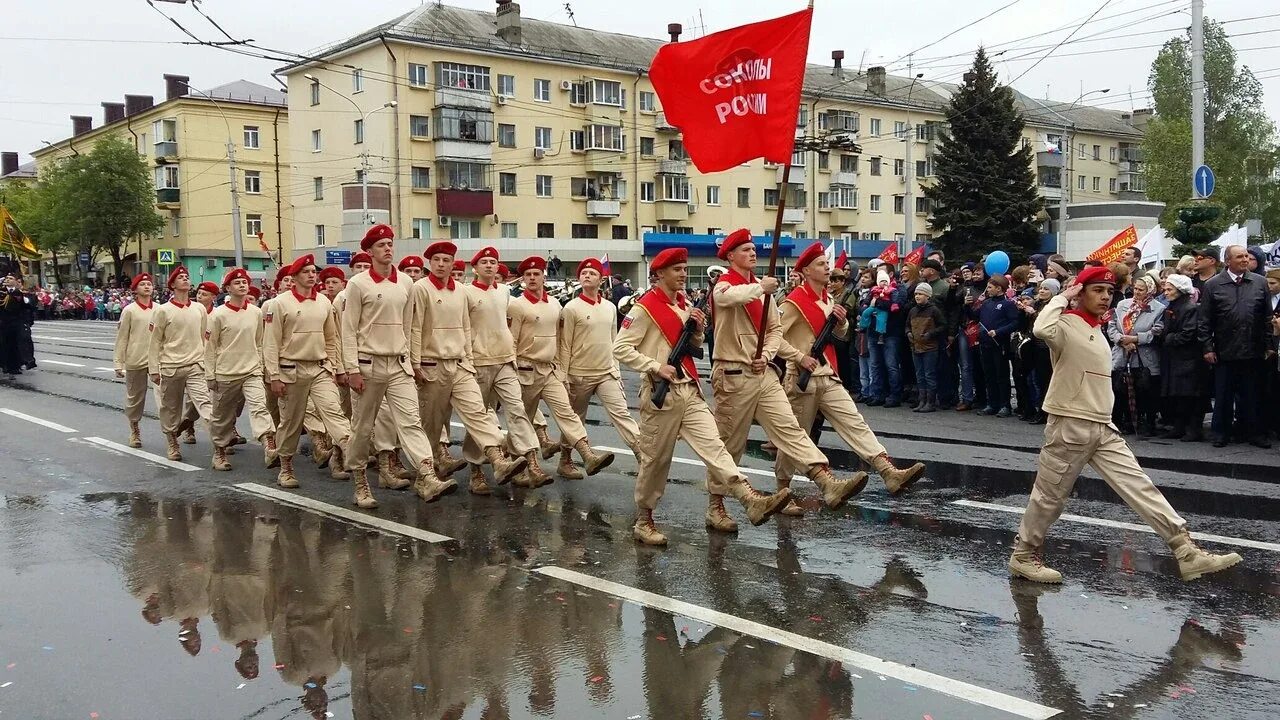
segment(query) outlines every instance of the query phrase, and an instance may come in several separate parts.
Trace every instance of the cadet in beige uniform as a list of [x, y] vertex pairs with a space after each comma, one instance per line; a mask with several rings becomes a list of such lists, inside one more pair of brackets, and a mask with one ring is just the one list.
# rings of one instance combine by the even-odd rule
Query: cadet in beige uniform
[[[409, 337], [412, 318], [413, 283], [407, 275], [400, 274], [392, 264], [394, 253], [394, 233], [389, 226], [379, 224], [370, 229], [360, 243], [373, 260], [369, 270], [354, 277], [348, 282], [342, 319], [342, 357], [350, 388], [355, 395], [353, 440], [351, 444], [348, 465], [356, 484], [356, 504], [362, 507], [377, 507], [364, 474], [369, 440], [377, 425], [388, 424], [392, 435], [397, 436], [417, 472], [414, 491], [423, 500], [430, 502], [456, 489], [454, 481], [437, 479], [433, 466], [432, 442], [424, 431], [409, 356]], [[379, 449], [379, 481], [384, 488], [401, 489], [409, 484], [390, 471], [389, 457], [396, 451]]]
[[[339, 342], [341, 346], [341, 319], [343, 304], [344, 291], [346, 284], [346, 276], [339, 266], [327, 266], [318, 273], [318, 290], [330, 300], [338, 316]], [[352, 413], [352, 409], [349, 388], [343, 384], [338, 387], [343, 414], [350, 420]]]
[[[484, 450], [485, 457], [492, 463], [498, 484], [504, 484], [525, 468], [526, 458], [507, 459], [501, 448], [503, 437], [484, 406], [471, 361], [472, 343], [467, 293], [451, 276], [456, 246], [449, 242], [437, 242], [429, 246], [424, 254], [429, 263], [428, 275], [414, 284], [410, 350], [411, 361], [419, 387], [419, 399], [424, 429], [430, 439], [439, 438], [449, 419], [451, 406], [456, 411], [466, 430]], [[436, 474], [445, 478], [466, 463], [449, 455], [443, 443], [436, 459]]]
[[[684, 376], [677, 376], [676, 368], [667, 362], [687, 320], [693, 318], [699, 332], [693, 337], [694, 346], [701, 346], [705, 316], [689, 304], [682, 291], [687, 277], [687, 249], [673, 248], [660, 252], [649, 266], [659, 281], [632, 306], [614, 345], [614, 356], [619, 362], [643, 374], [640, 393], [640, 451], [635, 496], [638, 512], [632, 535], [646, 545], [665, 545], [668, 539], [655, 528], [652, 514], [664, 492], [676, 441], [681, 437], [708, 467], [707, 485], [712, 507], [723, 513], [723, 495], [731, 495], [741, 502], [754, 526], [764, 523], [787, 503], [791, 493], [786, 487], [768, 496], [750, 486], [720, 439], [714, 419], [701, 395], [696, 368], [691, 358], [682, 359]], [[672, 384], [662, 408], [657, 408], [651, 400], [655, 382], [660, 377]], [[710, 525], [711, 508], [706, 515]]]
[[[521, 389], [515, 367], [515, 344], [507, 321], [507, 312], [511, 297], [509, 289], [498, 281], [499, 253], [495, 247], [485, 247], [476, 253], [471, 262], [475, 278], [471, 284], [464, 286], [467, 293], [472, 343], [472, 361], [476, 370], [476, 380], [486, 407], [493, 408], [500, 401], [506, 420], [507, 442], [516, 455], [526, 457], [539, 447], [533, 428], [525, 412]], [[481, 468], [483, 461], [482, 450], [469, 433], [464, 439], [463, 454], [470, 467], [470, 490], [473, 494], [487, 495], [491, 492]], [[526, 471], [513, 480], [518, 486], [533, 486]]]
[[116, 376], [125, 379], [126, 401], [124, 410], [130, 431], [129, 446], [135, 448], [142, 447], [139, 424], [143, 414], [148, 383], [148, 354], [150, 337], [149, 330], [153, 314], [152, 295], [155, 283], [149, 273], [141, 273], [133, 278], [130, 286], [135, 300], [122, 310], [117, 329], [116, 343], [113, 354], [113, 365]]
[[[614, 457], [612, 452], [597, 453], [590, 445], [582, 421], [574, 411], [565, 386], [565, 369], [557, 364], [561, 309], [559, 302], [550, 301], [544, 289], [546, 260], [538, 256], [531, 256], [522, 262], [517, 271], [523, 278], [525, 290], [522, 295], [513, 299], [508, 306], [508, 318], [516, 345], [517, 373], [521, 386], [526, 414], [532, 416], [537, 408], [539, 399], [545, 401], [560, 428], [563, 444], [577, 450], [583, 462], [587, 476], [592, 476], [612, 463]], [[536, 479], [535, 473], [541, 473], [541, 468], [531, 461], [530, 475]]]
[[159, 412], [162, 429], [165, 434], [169, 460], [182, 460], [177, 436], [194, 422], [182, 419], [184, 394], [192, 401], [201, 419], [211, 420], [212, 408], [203, 367], [203, 341], [208, 315], [203, 306], [189, 302], [190, 278], [184, 265], [170, 272], [167, 285], [174, 293], [170, 301], [152, 310], [148, 364], [152, 382], [158, 387], [160, 405]]
[[245, 269], [237, 268], [228, 272], [221, 286], [229, 292], [225, 303], [210, 314], [205, 335], [205, 370], [208, 383], [214, 397], [211, 427], [214, 449], [212, 464], [214, 470], [227, 471], [232, 469], [227, 459], [227, 448], [234, 443], [238, 409], [242, 403], [248, 409], [252, 435], [264, 446], [264, 460], [267, 467], [274, 467], [278, 460], [275, 443], [275, 425], [266, 407], [260, 349], [263, 338], [263, 326], [260, 309], [246, 301], [251, 280]]
[[[865, 421], [837, 375], [838, 363], [834, 346], [828, 342], [823, 363], [807, 355], [799, 361], [788, 362], [785, 385], [793, 412], [801, 428], [811, 427], [817, 412], [821, 412], [831, 426], [859, 456], [880, 474], [891, 494], [897, 494], [911, 486], [923, 473], [925, 465], [918, 463], [905, 470], [896, 469], [883, 447]], [[847, 339], [849, 327], [845, 309], [828, 296], [826, 288], [831, 273], [822, 243], [813, 243], [796, 261], [795, 268], [804, 281], [780, 304], [783, 339], [786, 344], [805, 353], [810, 351], [817, 336], [833, 313], [840, 320], [834, 331], [835, 339]], [[779, 486], [789, 486], [795, 466], [780, 449], [775, 467]], [[813, 373], [804, 392], [799, 389], [797, 379], [802, 367]], [[803, 513], [793, 500], [783, 512], [795, 516]], [[865, 486], [865, 473], [858, 473], [858, 492]], [[831, 501], [824, 490], [824, 500]]]
[[296, 451], [308, 400], [312, 400], [330, 438], [336, 438], [330, 468], [331, 478], [343, 480], [350, 478], [342, 467], [350, 434], [350, 424], [342, 414], [334, 374], [342, 375], [336, 316], [329, 300], [315, 291], [318, 274], [313, 255], [304, 255], [289, 267], [288, 274], [293, 277], [294, 287], [276, 297], [264, 318], [267, 327], [264, 344], [265, 371], [272, 393], [282, 399], [277, 437], [280, 460], [279, 486], [287, 488], [299, 487], [292, 463]]
[[[718, 256], [730, 262], [730, 268], [712, 289], [713, 321], [715, 333], [712, 384], [716, 406], [715, 416], [722, 440], [736, 463], [742, 456], [752, 421], [758, 422], [783, 455], [807, 469], [806, 473], [822, 491], [828, 508], [837, 509], [866, 485], [866, 474], [847, 479], [838, 479], [831, 473], [826, 456], [820, 451], [797, 421], [778, 376], [768, 367], [775, 354], [790, 362], [800, 362], [805, 354], [783, 341], [781, 322], [777, 312], [764, 313], [762, 297], [775, 292], [779, 286], [775, 277], [755, 278], [756, 249], [749, 231], [742, 229], [730, 234], [721, 246]], [[708, 525], [714, 529], [732, 531], [734, 525], [725, 513], [713, 510], [708, 516]], [[755, 356], [762, 322], [766, 322], [761, 357]]]
[[[561, 316], [558, 363], [568, 377], [567, 387], [572, 408], [579, 417], [584, 419], [591, 397], [597, 396], [621, 438], [639, 459], [638, 426], [630, 414], [621, 382], [619, 367], [612, 350], [617, 334], [617, 309], [611, 302], [601, 296], [600, 289], [605, 270], [598, 259], [586, 258], [578, 266], [576, 274], [583, 292], [564, 306]], [[581, 477], [581, 472], [574, 467], [566, 445], [562, 452], [559, 474]]]
[[[1049, 301], [1036, 318], [1032, 332], [1049, 346], [1054, 372], [1042, 406], [1048, 417], [1035, 483], [1015, 540], [1008, 567], [1013, 576], [1044, 583], [1061, 583], [1062, 574], [1042, 564], [1041, 553], [1048, 528], [1061, 515], [1078, 475], [1087, 464], [1172, 548], [1182, 579], [1187, 581], [1237, 565], [1242, 559], [1236, 552], [1216, 556], [1196, 547], [1184, 522], [1141, 468], [1127, 444], [1110, 420], [1115, 399], [1110, 377], [1112, 364], [1110, 349], [1101, 327], [1101, 316], [1110, 310], [1117, 276], [1106, 267], [1090, 267], [1081, 272], [1074, 284]], [[1078, 309], [1066, 310], [1071, 300], [1077, 300]]]

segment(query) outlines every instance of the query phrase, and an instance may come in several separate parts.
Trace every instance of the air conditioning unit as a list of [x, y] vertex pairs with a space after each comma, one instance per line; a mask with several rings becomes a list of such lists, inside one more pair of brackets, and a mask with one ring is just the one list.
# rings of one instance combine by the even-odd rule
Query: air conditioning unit
[[568, 80], [563, 80], [560, 85], [560, 89], [563, 91], [568, 91], [572, 90], [573, 85], [572, 81]]
[[544, 158], [546, 154], [546, 150], [543, 148], [534, 148], [534, 159], [540, 160]]
[[497, 95], [497, 105], [506, 105], [509, 99], [508, 96], [502, 95]]
[[217, 267], [217, 260], [214, 258], [207, 258], [205, 263], [205, 267], [211, 269]]
[[446, 216], [440, 216], [438, 219], [438, 223], [440, 227], [449, 227], [451, 223], [450, 217]]

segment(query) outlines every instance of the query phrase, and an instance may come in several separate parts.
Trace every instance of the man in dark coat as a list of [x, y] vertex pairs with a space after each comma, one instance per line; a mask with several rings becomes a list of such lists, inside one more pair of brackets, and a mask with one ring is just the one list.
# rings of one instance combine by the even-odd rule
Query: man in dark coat
[[1264, 358], [1268, 347], [1271, 314], [1266, 281], [1262, 276], [1248, 271], [1250, 256], [1245, 247], [1234, 245], [1226, 248], [1227, 270], [1207, 280], [1201, 291], [1200, 339], [1205, 361], [1213, 367], [1215, 400], [1211, 430], [1215, 447], [1226, 447], [1232, 433], [1233, 407], [1240, 431], [1249, 435], [1251, 444], [1268, 449], [1270, 444], [1258, 414], [1258, 389], [1263, 381]]
[[1160, 384], [1165, 416], [1172, 427], [1161, 437], [1189, 442], [1197, 442], [1203, 439], [1203, 417], [1208, 405], [1209, 377], [1199, 337], [1199, 307], [1192, 299], [1193, 284], [1190, 277], [1174, 274], [1164, 282], [1164, 296], [1168, 304], [1164, 313], [1160, 355]]

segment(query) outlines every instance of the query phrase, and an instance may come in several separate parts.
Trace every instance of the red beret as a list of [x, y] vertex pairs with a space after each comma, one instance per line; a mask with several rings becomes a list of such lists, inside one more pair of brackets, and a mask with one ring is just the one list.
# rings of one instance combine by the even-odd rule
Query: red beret
[[288, 274], [292, 276], [301, 273], [306, 267], [316, 265], [315, 259], [313, 254], [307, 254], [296, 259], [289, 267]]
[[210, 293], [216, 295], [221, 291], [218, 285], [210, 281], [203, 281], [197, 286], [197, 290], [202, 290]]
[[135, 291], [140, 283], [144, 281], [151, 282], [154, 284], [154, 280], [151, 274], [145, 272], [137, 274], [132, 280], [130, 289]]
[[1115, 274], [1105, 266], [1087, 267], [1077, 277], [1077, 284], [1084, 286], [1085, 285], [1097, 283], [1115, 285], [1117, 281]]
[[579, 277], [584, 269], [593, 269], [600, 273], [603, 277], [604, 273], [605, 275], [602, 263], [597, 258], [586, 258], [579, 263], [575, 275]]
[[258, 286], [254, 285], [250, 285], [249, 289], [248, 294], [254, 298], [257, 299], [261, 297], [262, 291]]
[[330, 278], [334, 278], [346, 281], [346, 274], [340, 267], [334, 266], [329, 266], [320, 271], [318, 277], [318, 281], [322, 283]]
[[190, 274], [186, 267], [182, 265], [179, 265], [170, 272], [167, 281], [167, 287], [172, 288], [174, 281], [181, 275], [185, 275], [189, 278]]
[[536, 269], [545, 271], [547, 263], [545, 259], [536, 255], [527, 258], [520, 263], [517, 269], [517, 274], [522, 275], [529, 269]]
[[353, 268], [355, 264], [363, 262], [372, 265], [372, 257], [366, 252], [360, 252], [353, 254], [349, 261], [348, 267]]
[[669, 248], [660, 252], [653, 260], [650, 265], [651, 271], [656, 272], [670, 266], [688, 262], [688, 252], [687, 248]]
[[252, 285], [252, 280], [246, 270], [242, 268], [235, 268], [226, 273], [222, 281], [221, 287], [225, 288], [233, 281], [239, 278], [245, 279], [247, 281]]
[[389, 225], [383, 224], [378, 224], [371, 227], [366, 233], [361, 241], [360, 246], [362, 250], [369, 250], [375, 242], [385, 239], [394, 239], [394, 231]]
[[403, 271], [410, 267], [425, 269], [423, 257], [415, 255], [405, 256], [399, 263], [397, 268], [401, 271]]
[[499, 253], [497, 249], [491, 246], [483, 248], [474, 255], [471, 261], [471, 265], [475, 267], [481, 259], [488, 258], [499, 259]]
[[809, 264], [816, 259], [825, 255], [825, 250], [820, 242], [815, 242], [803, 251], [796, 261], [794, 268], [797, 272], [801, 271]]
[[753, 242], [752, 236], [749, 230], [744, 228], [735, 231], [727, 236], [717, 252], [717, 257], [722, 260], [726, 260], [729, 252], [740, 245]]
[[466, 263], [461, 260], [455, 260], [451, 269], [456, 272], [459, 271], [465, 271], [466, 267]]
[[505, 279], [509, 278], [511, 276], [511, 272], [508, 266], [504, 263], [500, 263], [498, 267], [497, 273], [500, 278]]
[[437, 254], [443, 254], [453, 256], [457, 255], [457, 248], [454, 243], [447, 241], [438, 241], [428, 246], [422, 255], [428, 259]]

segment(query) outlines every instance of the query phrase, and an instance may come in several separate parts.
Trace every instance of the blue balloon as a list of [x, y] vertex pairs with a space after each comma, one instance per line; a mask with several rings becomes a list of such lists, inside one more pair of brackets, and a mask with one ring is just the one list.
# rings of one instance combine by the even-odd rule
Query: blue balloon
[[1004, 275], [1009, 270], [1010, 264], [1010, 257], [1003, 251], [996, 250], [989, 254], [984, 261], [984, 267], [989, 277], [990, 276]]

